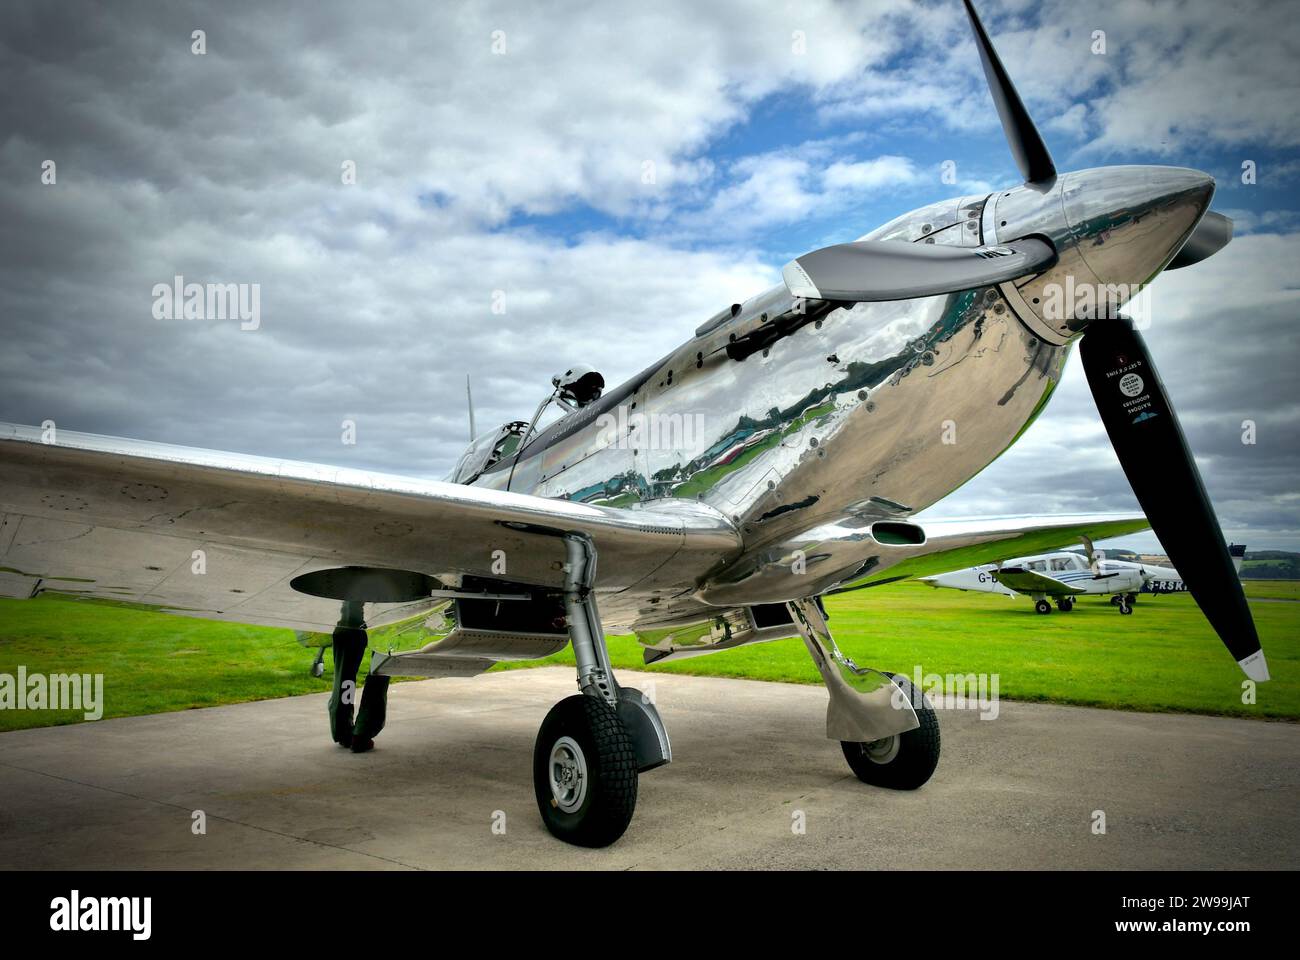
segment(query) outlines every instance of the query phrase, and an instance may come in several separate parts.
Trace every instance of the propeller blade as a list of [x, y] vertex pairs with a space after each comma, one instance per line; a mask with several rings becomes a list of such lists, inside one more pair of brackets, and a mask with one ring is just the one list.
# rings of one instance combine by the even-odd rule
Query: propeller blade
[[1056, 262], [1057, 255], [1050, 243], [1027, 237], [999, 247], [968, 247], [892, 241], [860, 241], [830, 246], [808, 253], [787, 264], [783, 269], [784, 282], [794, 296], [811, 299], [857, 302], [900, 300], [963, 291], [1020, 278], [1046, 269]]
[[1101, 417], [1125, 473], [1154, 531], [1204, 614], [1246, 675], [1257, 681], [1269, 680], [1266, 661], [1247, 602], [1219, 525], [1175, 412], [1142, 338], [1126, 319], [1093, 320], [1080, 345], [1083, 367]]
[[1080, 538], [1086, 547], [1086, 557], [1088, 561], [1089, 567], [1094, 576], [1100, 576], [1100, 568], [1098, 555], [1091, 538], [1085, 535]]
[[1212, 211], [1205, 213], [1189, 238], [1165, 269], [1169, 270], [1182, 268], [1200, 262], [1216, 253], [1231, 241], [1233, 234], [1233, 220], [1223, 215]]
[[970, 0], [964, 0], [982, 62], [988, 86], [1001, 120], [1005, 135], [1016, 163], [1026, 183], [1042, 183], [1052, 180], [1056, 174], [1056, 168], [1049, 152], [994, 48]]

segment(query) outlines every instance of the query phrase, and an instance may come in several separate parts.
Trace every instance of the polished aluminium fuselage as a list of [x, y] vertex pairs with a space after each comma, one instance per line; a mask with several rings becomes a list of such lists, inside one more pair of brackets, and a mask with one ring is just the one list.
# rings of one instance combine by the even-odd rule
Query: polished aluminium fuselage
[[[1094, 312], [1069, 301], [1061, 314], [1061, 292], [1112, 286], [1112, 309], [1148, 282], [1172, 257], [1208, 205], [1214, 181], [1194, 171], [1157, 167], [1114, 167], [1061, 175], [1049, 186], [1024, 186], [990, 195], [950, 199], [913, 211], [868, 234], [862, 239], [982, 246], [1032, 235], [1049, 239], [1059, 259], [1046, 273], [1011, 283], [913, 300], [836, 305], [801, 304], [780, 286], [714, 318], [668, 357], [588, 407], [573, 412], [474, 482], [494, 488], [624, 507], [671, 498], [694, 501], [731, 519], [743, 537], [744, 549], [700, 582], [675, 582], [670, 569], [601, 603], [610, 624], [629, 625], [670, 609], [673, 597], [720, 606], [778, 601], [817, 594], [855, 580], [877, 546], [868, 531], [875, 520], [904, 520], [956, 490], [1006, 450], [1043, 409], [1061, 377], [1070, 347]], [[782, 324], [789, 333], [771, 336], [767, 324]]]

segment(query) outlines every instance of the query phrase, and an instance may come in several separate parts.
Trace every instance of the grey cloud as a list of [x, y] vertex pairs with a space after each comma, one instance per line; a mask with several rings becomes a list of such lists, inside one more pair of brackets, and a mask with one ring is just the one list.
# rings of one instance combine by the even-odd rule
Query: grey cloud
[[[942, 84], [916, 87], [914, 107], [936, 111], [951, 131], [994, 124], [961, 16], [947, 4], [809, 5], [789, 11], [772, 5], [633, 4], [597, 17], [575, 5], [534, 12], [505, 6], [396, 4], [379, 15], [365, 4], [318, 4], [286, 11], [255, 4], [18, 4], [0, 11], [0, 79], [13, 94], [0, 103], [0, 419], [31, 423], [52, 418], [62, 427], [430, 476], [446, 473], [465, 443], [464, 374], [473, 375], [480, 424], [528, 416], [553, 372], [582, 359], [619, 381], [668, 351], [708, 315], [777, 281], [779, 266], [724, 235], [706, 245], [688, 222], [745, 164], [712, 164], [697, 154], [770, 92], [801, 95], [832, 113], [889, 91], [885, 124], [918, 122], [898, 97], [913, 77], [881, 65], [911, 42], [933, 50]], [[1259, 531], [1258, 545], [1300, 545], [1296, 511], [1295, 236], [1242, 236], [1212, 261], [1159, 281], [1151, 340], [1228, 525]], [[1132, 499], [1073, 364], [1064, 387], [1027, 437], [944, 507], [989, 513], [1131, 509]], [[179, 273], [189, 281], [259, 283], [263, 327], [244, 333], [235, 321], [154, 320], [150, 291]], [[994, 7], [989, 18], [1007, 27], [1004, 55], [1053, 64], [1051, 72], [1028, 70], [1027, 95], [1063, 111], [1101, 80], [1052, 47], [1061, 31], [1023, 32]], [[550, 213], [578, 203], [660, 224], [652, 241], [589, 234], [565, 243], [528, 230], [499, 230], [510, 212]], [[1098, 15], [1114, 37], [1155, 22], [1129, 5], [1108, 5]], [[1244, 80], [1257, 76], [1248, 42], [1262, 28], [1252, 22], [1225, 34]], [[1258, 420], [1259, 444], [1244, 449], [1238, 440], [1242, 418]], [[644, 159], [658, 162], [661, 182], [649, 192], [639, 178]], [[1065, 30], [1082, 31], [1087, 17], [1053, 5]], [[1274, 129], [1274, 97], [1262, 98], [1257, 129]], [[39, 184], [40, 162], [58, 161], [58, 185]], [[805, 30], [811, 55], [790, 56], [790, 35]], [[190, 54], [190, 31], [207, 30], [208, 55]], [[358, 445], [340, 444], [341, 420], [357, 420]], [[358, 184], [340, 184], [342, 160], [357, 161]], [[506, 31], [509, 55], [491, 54], [492, 30]], [[1128, 99], [1108, 103], [1118, 119], [1143, 107]], [[1160, 110], [1201, 115], [1181, 95]], [[809, 159], [812, 182], [837, 155]], [[492, 291], [505, 291], [506, 314], [491, 313]]]

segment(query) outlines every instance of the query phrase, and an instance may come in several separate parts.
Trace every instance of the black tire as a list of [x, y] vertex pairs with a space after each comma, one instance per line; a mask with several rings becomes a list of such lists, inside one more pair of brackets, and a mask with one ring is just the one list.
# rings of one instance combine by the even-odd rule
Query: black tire
[[1119, 606], [1122, 601], [1120, 595], [1112, 595], [1110, 598], [1111, 605], [1115, 606]]
[[1069, 612], [1073, 609], [1074, 603], [1073, 599], [1066, 597], [1067, 598], [1062, 598], [1057, 601], [1057, 607], [1062, 612]]
[[1121, 615], [1132, 615], [1133, 609], [1126, 601], [1122, 601], [1118, 606]]
[[940, 737], [938, 717], [927, 699], [917, 695], [906, 677], [896, 674], [889, 674], [911, 699], [920, 724], [918, 728], [885, 740], [896, 741], [896, 749], [885, 747], [886, 741], [877, 741], [872, 744], [856, 742], [841, 742], [843, 753], [854, 774], [864, 783], [896, 790], [914, 790], [925, 784], [935, 772], [940, 754]]
[[1052, 609], [1051, 604], [1045, 600], [1038, 600], [1035, 604], [1035, 609], [1038, 614], [1043, 615], [1050, 614]]
[[[534, 751], [534, 785], [539, 811], [546, 827], [554, 836], [571, 844], [588, 847], [602, 847], [613, 843], [624, 833], [634, 813], [637, 798], [638, 774], [635, 752], [631, 738], [614, 708], [601, 699], [579, 694], [559, 702], [549, 711], [540, 728]], [[570, 801], [578, 801], [572, 809], [564, 810], [551, 785], [552, 756], [562, 738], [568, 740], [564, 747], [571, 757], [575, 745], [585, 774], [585, 788], [580, 796], [571, 796]]]
[[1135, 605], [1138, 599], [1138, 595], [1134, 593], [1127, 594], [1127, 599], [1129, 606]]

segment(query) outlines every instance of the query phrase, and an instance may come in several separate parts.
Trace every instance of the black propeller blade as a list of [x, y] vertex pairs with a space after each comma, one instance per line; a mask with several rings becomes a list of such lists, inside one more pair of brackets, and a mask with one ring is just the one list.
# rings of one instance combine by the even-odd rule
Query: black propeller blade
[[1205, 214], [1189, 238], [1165, 269], [1169, 270], [1182, 268], [1199, 262], [1213, 255], [1229, 243], [1233, 235], [1233, 220], [1223, 215], [1209, 210]]
[[1102, 319], [1091, 322], [1081, 344], [1082, 363], [1095, 401], [1120, 462], [1152, 528], [1200, 608], [1246, 674], [1256, 680], [1268, 680], [1267, 665], [1248, 605], [1218, 522], [1168, 396], [1140, 334], [1125, 319]]
[[970, 0], [964, 0], [980, 54], [989, 88], [1016, 163], [1026, 183], [1042, 183], [1052, 180], [1056, 174], [1056, 168], [1049, 152], [999, 58]]

